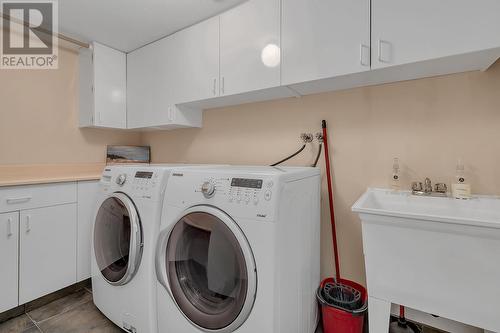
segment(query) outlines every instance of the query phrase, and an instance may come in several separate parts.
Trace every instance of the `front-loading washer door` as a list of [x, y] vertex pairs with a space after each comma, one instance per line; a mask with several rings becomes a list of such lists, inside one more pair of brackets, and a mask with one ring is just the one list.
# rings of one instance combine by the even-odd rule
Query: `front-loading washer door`
[[117, 192], [109, 196], [101, 205], [98, 211], [94, 227], [94, 253], [98, 268], [106, 281], [113, 285], [123, 285], [130, 281], [135, 274], [139, 266], [142, 254], [143, 237], [140, 219], [135, 206], [130, 198], [124, 194]]
[[197, 206], [187, 210], [170, 231], [165, 249], [164, 264], [170, 292], [180, 310], [189, 321], [196, 326], [206, 331], [231, 332], [237, 329], [249, 316], [255, 300], [257, 284], [257, 275], [254, 258], [251, 249], [245, 236], [234, 220], [222, 211], [210, 206]]

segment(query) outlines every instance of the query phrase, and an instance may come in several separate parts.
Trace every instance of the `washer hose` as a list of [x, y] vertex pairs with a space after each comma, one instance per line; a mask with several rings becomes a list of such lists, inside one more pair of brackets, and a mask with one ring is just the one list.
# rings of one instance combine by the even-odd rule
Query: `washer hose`
[[304, 144], [298, 151], [287, 157], [281, 160], [280, 161], [270, 165], [271, 166], [276, 166], [286, 161], [287, 161], [296, 156], [304, 150], [306, 146], [306, 144]]
[[318, 152], [314, 162], [311, 166], [314, 167], [316, 167], [318, 163], [319, 159], [321, 155], [322, 149], [322, 143], [320, 143], [318, 148]]

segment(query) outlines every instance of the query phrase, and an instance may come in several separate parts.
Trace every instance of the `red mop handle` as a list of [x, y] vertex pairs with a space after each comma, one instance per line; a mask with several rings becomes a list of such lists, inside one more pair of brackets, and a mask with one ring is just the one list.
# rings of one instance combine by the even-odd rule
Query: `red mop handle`
[[329, 198], [330, 219], [331, 221], [332, 236], [334, 256], [334, 260], [336, 275], [336, 280], [339, 281], [340, 277], [340, 268], [338, 251], [338, 247], [336, 233], [336, 228], [334, 210], [332, 185], [331, 174], [330, 159], [329, 154], [328, 141], [326, 121], [324, 119], [322, 122], [323, 139], [325, 156], [327, 181]]

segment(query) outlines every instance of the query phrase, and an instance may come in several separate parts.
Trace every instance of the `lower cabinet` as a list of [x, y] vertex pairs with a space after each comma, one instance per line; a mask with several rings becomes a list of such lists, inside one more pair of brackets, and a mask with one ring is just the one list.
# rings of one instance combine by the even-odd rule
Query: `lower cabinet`
[[23, 304], [40, 297], [75, 283], [77, 267], [76, 259], [77, 237], [77, 203], [20, 211], [19, 232], [19, 304]]
[[0, 313], [56, 291], [90, 277], [91, 247], [91, 238], [99, 186], [99, 180], [50, 184], [0, 187]]
[[93, 225], [97, 208], [97, 199], [100, 182], [98, 181], [82, 181], [78, 183], [77, 193], [78, 201], [78, 227], [77, 236], [77, 282], [87, 279], [91, 276], [91, 257], [93, 254], [91, 250], [92, 234]]
[[18, 250], [19, 228], [19, 212], [14, 212], [12, 213], [8, 213], [0, 214], [0, 262], [2, 266], [0, 277], [0, 313], [15, 307], [18, 305]]

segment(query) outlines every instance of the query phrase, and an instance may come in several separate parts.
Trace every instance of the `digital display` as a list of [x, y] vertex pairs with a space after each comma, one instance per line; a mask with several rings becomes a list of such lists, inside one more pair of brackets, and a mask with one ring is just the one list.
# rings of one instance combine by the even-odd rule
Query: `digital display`
[[135, 178], [150, 179], [152, 178], [153, 174], [153, 172], [139, 171], [135, 173]]
[[263, 180], [259, 179], [251, 179], [237, 178], [233, 178], [231, 184], [231, 186], [238, 187], [261, 189], [263, 184]]

